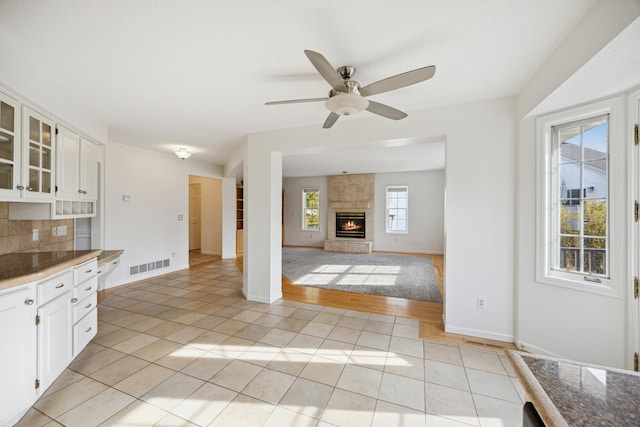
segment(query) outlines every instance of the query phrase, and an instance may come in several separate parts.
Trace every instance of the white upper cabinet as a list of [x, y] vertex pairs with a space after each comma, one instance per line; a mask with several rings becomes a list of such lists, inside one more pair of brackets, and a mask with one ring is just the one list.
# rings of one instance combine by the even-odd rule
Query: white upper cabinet
[[57, 125], [56, 150], [56, 196], [59, 198], [78, 198], [80, 187], [79, 181], [80, 173], [80, 167], [79, 162], [80, 154], [80, 136], [63, 126]]
[[98, 200], [98, 146], [87, 140], [80, 138], [80, 181], [81, 199], [88, 200]]
[[20, 165], [21, 149], [19, 122], [20, 124], [19, 102], [11, 98], [0, 92], [0, 196], [5, 197], [19, 197], [20, 193], [17, 188], [20, 184]]
[[98, 158], [98, 147], [91, 142], [81, 137], [76, 133], [58, 124], [57, 128], [56, 179], [56, 195], [58, 199], [64, 199], [97, 200], [98, 186], [97, 168]]
[[53, 176], [54, 136], [54, 124], [52, 120], [23, 105], [22, 130], [22, 179], [20, 184], [17, 188], [22, 191], [22, 197], [30, 199], [38, 199], [53, 200], [54, 192]]

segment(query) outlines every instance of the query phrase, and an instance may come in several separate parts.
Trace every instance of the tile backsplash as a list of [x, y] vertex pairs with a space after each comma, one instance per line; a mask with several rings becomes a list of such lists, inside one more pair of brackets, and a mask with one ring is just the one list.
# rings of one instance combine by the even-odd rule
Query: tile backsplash
[[[0, 202], [0, 255], [17, 252], [35, 252], [50, 251], [73, 250], [75, 237], [74, 223], [74, 219], [50, 220], [8, 220], [9, 205], [8, 202]], [[63, 236], [53, 236], [52, 227], [67, 226], [67, 234]], [[39, 237], [37, 241], [33, 241], [33, 229], [38, 229]]]

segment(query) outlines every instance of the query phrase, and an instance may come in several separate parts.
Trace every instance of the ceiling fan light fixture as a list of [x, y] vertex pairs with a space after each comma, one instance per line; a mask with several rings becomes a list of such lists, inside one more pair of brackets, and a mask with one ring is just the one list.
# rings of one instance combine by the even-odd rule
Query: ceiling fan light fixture
[[358, 95], [347, 93], [340, 93], [328, 99], [325, 104], [326, 108], [337, 114], [346, 116], [355, 114], [366, 109], [370, 102], [365, 98]]
[[174, 153], [176, 156], [183, 160], [188, 158], [193, 154], [185, 148], [183, 147], [179, 147]]

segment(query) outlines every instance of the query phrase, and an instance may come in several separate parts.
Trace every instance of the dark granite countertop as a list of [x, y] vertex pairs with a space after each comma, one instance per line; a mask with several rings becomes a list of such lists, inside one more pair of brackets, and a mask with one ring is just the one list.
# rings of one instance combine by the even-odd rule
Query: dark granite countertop
[[102, 249], [94, 250], [19, 253], [13, 253], [0, 256], [0, 290], [7, 289], [27, 283], [43, 279], [57, 272], [97, 257], [102, 253]]
[[507, 354], [532, 402], [547, 426], [640, 426], [640, 374], [636, 372], [537, 355], [508, 350]]

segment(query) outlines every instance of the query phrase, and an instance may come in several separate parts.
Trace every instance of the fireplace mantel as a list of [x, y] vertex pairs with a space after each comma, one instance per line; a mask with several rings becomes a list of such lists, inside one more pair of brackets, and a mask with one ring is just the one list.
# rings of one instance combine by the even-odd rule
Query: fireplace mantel
[[332, 202], [329, 205], [330, 208], [338, 210], [343, 209], [361, 209], [363, 210], [371, 208], [371, 202], [360, 202], [340, 201]]

